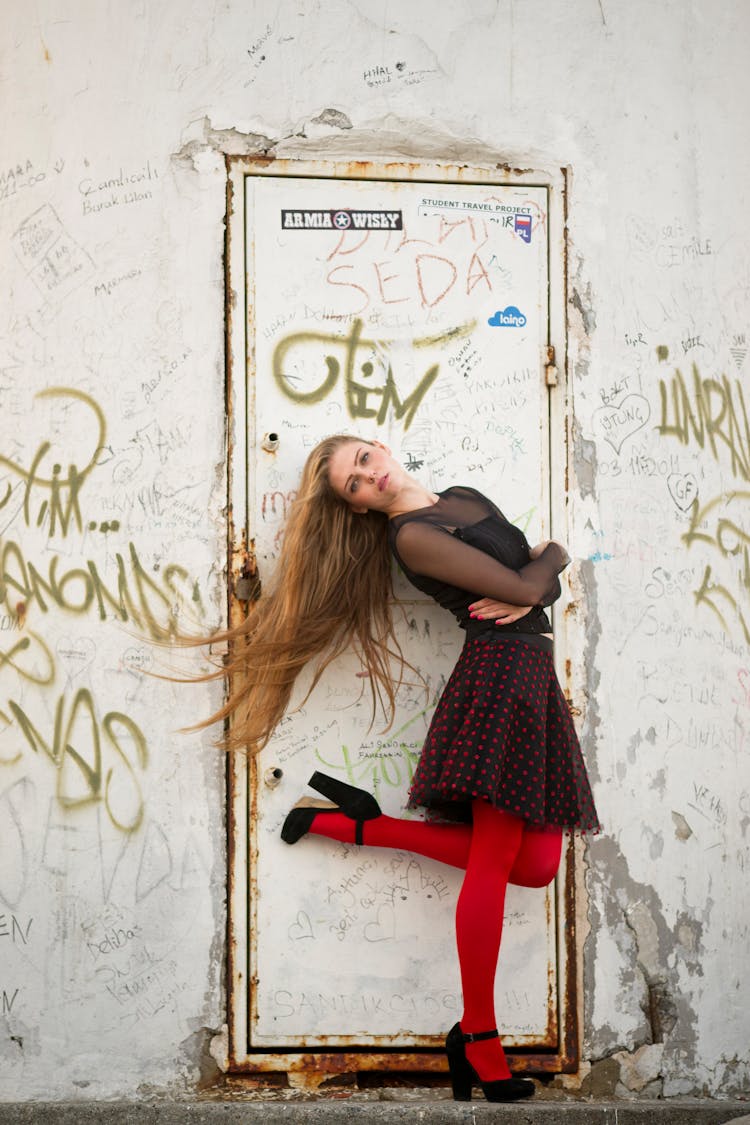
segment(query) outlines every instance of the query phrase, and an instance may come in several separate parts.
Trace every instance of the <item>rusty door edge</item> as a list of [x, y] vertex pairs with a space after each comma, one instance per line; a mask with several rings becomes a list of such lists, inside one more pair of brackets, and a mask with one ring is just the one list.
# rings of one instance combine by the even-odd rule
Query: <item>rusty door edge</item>
[[[229, 780], [228, 850], [229, 924], [227, 956], [229, 1044], [229, 1072], [237, 1075], [326, 1069], [333, 1073], [374, 1070], [445, 1073], [447, 1066], [444, 1056], [433, 1049], [391, 1050], [355, 1049], [269, 1052], [252, 1046], [247, 998], [250, 981], [248, 926], [251, 910], [248, 880], [241, 875], [250, 857], [251, 799], [248, 764], [234, 753], [228, 762]], [[229, 156], [226, 160], [228, 176], [225, 244], [227, 359], [226, 395], [228, 447], [233, 422], [238, 421], [233, 390], [237, 386], [232, 347], [232, 298], [236, 293], [237, 256], [233, 251], [231, 218], [235, 211], [234, 191], [245, 175], [285, 175], [395, 180], [548, 187], [562, 186], [557, 199], [561, 209], [562, 273], [562, 314], [564, 322], [560, 353], [564, 356], [565, 386], [567, 390], [567, 206], [568, 175], [565, 167], [551, 172], [458, 166], [390, 162], [383, 165], [367, 161], [328, 164], [319, 161]], [[576, 869], [574, 840], [570, 839], [566, 850], [564, 889], [558, 894], [558, 949], [563, 955], [559, 983], [558, 1048], [507, 1053], [515, 1069], [521, 1072], [571, 1073], [577, 1070], [579, 1054], [579, 1029], [577, 995], [579, 952], [576, 947]], [[230, 489], [229, 552], [233, 561], [248, 544], [243, 534], [241, 545], [235, 542]], [[230, 619], [237, 613], [230, 581], [229, 596]], [[553, 254], [550, 246], [549, 288], [553, 292], [552, 273]], [[233, 469], [230, 446], [228, 448], [230, 481]], [[550, 334], [555, 331], [550, 310]], [[561, 911], [566, 923], [560, 932]], [[567, 415], [567, 396], [562, 410]], [[548, 216], [552, 225], [552, 205]]]

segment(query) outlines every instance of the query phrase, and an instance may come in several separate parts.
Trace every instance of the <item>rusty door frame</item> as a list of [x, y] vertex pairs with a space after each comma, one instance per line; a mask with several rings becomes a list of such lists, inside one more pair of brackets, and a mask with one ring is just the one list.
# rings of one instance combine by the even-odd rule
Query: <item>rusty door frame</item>
[[[237, 622], [247, 608], [234, 595], [236, 580], [253, 569], [253, 540], [248, 521], [248, 449], [246, 421], [255, 388], [250, 376], [252, 357], [246, 317], [246, 227], [244, 187], [248, 175], [456, 183], [493, 186], [525, 186], [546, 188], [548, 205], [548, 363], [557, 387], [549, 397], [550, 528], [552, 536], [567, 539], [567, 495], [570, 417], [567, 342], [567, 211], [568, 169], [560, 168], [545, 171], [512, 169], [506, 165], [477, 166], [361, 161], [346, 162], [228, 156], [227, 161], [226, 264], [226, 400], [229, 494], [228, 546], [229, 564], [228, 612], [230, 621]], [[250, 1033], [249, 989], [252, 983], [249, 944], [251, 849], [255, 761], [235, 752], [228, 758], [228, 986], [229, 1072], [236, 1074], [287, 1073], [292, 1084], [316, 1083], [339, 1074], [361, 1071], [446, 1073], [447, 1065], [440, 1040], [431, 1048], [392, 1049], [346, 1048], [325, 1051], [253, 1048]], [[557, 1048], [508, 1054], [515, 1071], [539, 1073], [576, 1072], [580, 1053], [581, 949], [577, 936], [577, 909], [584, 898], [581, 878], [580, 841], [569, 839], [562, 863], [563, 877], [556, 880], [559, 1036]], [[570, 631], [577, 628], [576, 613], [555, 614], [557, 652], [570, 651]], [[573, 682], [570, 660], [558, 669], [568, 699], [581, 697], [580, 685]]]

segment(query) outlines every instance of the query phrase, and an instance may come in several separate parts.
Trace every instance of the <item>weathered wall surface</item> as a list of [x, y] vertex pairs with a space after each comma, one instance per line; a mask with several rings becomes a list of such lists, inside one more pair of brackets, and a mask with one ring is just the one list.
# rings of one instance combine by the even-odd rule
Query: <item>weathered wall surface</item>
[[747, 13], [702, 2], [417, 2], [395, 8], [369, 3], [53, 3], [15, 4], [6, 22], [0, 228], [5, 284], [0, 337], [2, 601], [0, 622], [0, 1098], [103, 1097], [191, 1088], [198, 1080], [209, 1032], [224, 1021], [221, 973], [224, 933], [223, 763], [205, 735], [176, 735], [177, 727], [208, 711], [216, 694], [143, 676], [174, 665], [149, 639], [219, 621], [225, 546], [222, 251], [226, 152], [410, 157], [571, 168], [570, 303], [575, 478], [569, 495], [580, 678], [586, 694], [586, 748], [607, 830], [589, 849], [590, 932], [585, 957], [585, 1058], [616, 1091], [738, 1093], [746, 1083], [748, 1026], [740, 982], [749, 933], [745, 889], [750, 856], [746, 727], [750, 721], [748, 575], [750, 440], [743, 388], [748, 369], [747, 151], [738, 143], [747, 105]]

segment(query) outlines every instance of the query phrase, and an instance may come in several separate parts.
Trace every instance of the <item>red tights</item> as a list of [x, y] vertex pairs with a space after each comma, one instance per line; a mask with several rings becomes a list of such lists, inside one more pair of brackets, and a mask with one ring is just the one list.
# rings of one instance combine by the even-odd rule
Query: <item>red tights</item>
[[[529, 830], [521, 819], [494, 808], [486, 800], [473, 801], [473, 825], [449, 825], [397, 819], [382, 815], [364, 824], [364, 845], [407, 850], [466, 870], [456, 908], [456, 934], [464, 1003], [461, 1027], [465, 1033], [488, 1031], [496, 1026], [494, 1007], [494, 983], [502, 933], [506, 884], [543, 887], [553, 880], [560, 861], [562, 835], [559, 830]], [[510, 1076], [499, 1038], [466, 1045], [467, 1057], [485, 1082]], [[315, 816], [310, 832], [346, 843], [354, 843], [354, 821], [340, 812]]]

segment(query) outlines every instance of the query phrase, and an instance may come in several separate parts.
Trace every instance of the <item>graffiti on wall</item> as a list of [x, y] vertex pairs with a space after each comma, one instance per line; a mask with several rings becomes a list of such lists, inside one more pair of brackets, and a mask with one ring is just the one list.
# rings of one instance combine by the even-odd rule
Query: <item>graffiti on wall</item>
[[730, 381], [725, 374], [720, 379], [703, 377], [697, 365], [692, 363], [692, 380], [686, 380], [680, 370], [676, 368], [670, 380], [660, 379], [659, 386], [661, 415], [657, 430], [659, 434], [676, 438], [684, 446], [710, 450], [711, 456], [718, 461], [725, 455], [732, 473], [750, 482], [750, 428], [742, 386], [739, 380]]
[[[348, 336], [310, 332], [293, 333], [280, 340], [273, 353], [273, 375], [279, 389], [296, 404], [312, 406], [324, 401], [338, 383], [343, 370], [346, 408], [351, 419], [375, 419], [377, 425], [383, 425], [391, 411], [396, 420], [403, 420], [404, 432], [408, 429], [421, 402], [439, 374], [439, 363], [430, 364], [410, 392], [405, 393], [395, 378], [390, 353], [394, 341], [390, 339], [363, 338], [362, 334], [363, 322], [358, 318], [353, 320]], [[475, 326], [474, 321], [435, 335], [412, 340], [410, 345], [417, 353], [469, 335]]]
[[[698, 542], [708, 545], [712, 561], [705, 564], [700, 584], [694, 592], [696, 605], [704, 606], [713, 612], [727, 633], [737, 626], [746, 643], [750, 645], [750, 557], [748, 551], [750, 535], [743, 525], [750, 526], [750, 490], [731, 490], [723, 492], [704, 504], [695, 501], [692, 506], [690, 527], [682, 538], [688, 547]], [[722, 560], [732, 562], [733, 583], [714, 576], [715, 566]]]
[[[700, 581], [693, 591], [695, 604], [711, 611], [727, 634], [737, 629], [745, 642], [750, 645], [750, 531], [749, 490], [740, 488], [722, 489], [706, 501], [699, 497], [697, 482], [693, 474], [686, 474], [688, 484], [684, 503], [679, 506], [690, 515], [689, 527], [681, 537], [688, 548], [701, 543], [710, 557], [703, 565]], [[750, 426], [743, 388], [739, 379], [730, 380], [725, 373], [718, 377], [703, 375], [694, 361], [688, 378], [677, 367], [670, 376], [659, 380], [660, 417], [656, 430], [663, 437], [675, 439], [685, 447], [708, 455], [720, 468], [725, 467], [740, 481], [750, 481]], [[657, 351], [660, 362], [668, 358], [668, 349], [661, 345]]]
[[344, 232], [340, 235], [326, 261], [336, 263], [329, 268], [326, 278], [327, 285], [352, 290], [349, 298], [357, 304], [345, 311], [346, 316], [360, 316], [373, 305], [393, 306], [412, 303], [424, 310], [433, 310], [455, 292], [470, 296], [478, 286], [481, 292], [492, 293], [492, 269], [488, 260], [490, 237], [488, 223], [500, 218], [487, 219], [471, 216], [451, 218], [437, 213], [420, 226], [420, 237], [415, 237], [408, 229], [408, 222], [400, 231], [389, 234], [381, 248], [376, 236], [370, 230], [355, 242]]
[[[92, 536], [109, 536], [121, 530], [118, 519], [86, 520], [82, 501], [87, 483], [107, 458], [107, 427], [103, 410], [90, 395], [69, 387], [44, 389], [36, 398], [50, 400], [59, 412], [60, 431], [64, 433], [66, 421], [76, 426], [76, 440], [89, 450], [83, 459], [50, 463], [53, 434], [41, 441], [31, 457], [0, 455], [6, 478], [0, 499], [0, 563], [0, 673], [16, 682], [6, 688], [0, 710], [1, 766], [16, 765], [29, 751], [48, 763], [55, 774], [55, 796], [63, 810], [99, 802], [113, 825], [123, 832], [134, 832], [142, 822], [144, 808], [142, 777], [149, 759], [146, 735], [125, 707], [111, 708], [96, 698], [92, 689], [72, 682], [95, 661], [96, 645], [90, 637], [60, 638], [59, 627], [63, 618], [118, 622], [142, 637], [162, 642], [176, 633], [178, 621], [186, 615], [199, 622], [203, 614], [198, 585], [178, 563], [147, 567], [132, 540], [121, 550], [107, 551], [103, 565], [98, 543], [86, 549]], [[35, 541], [26, 529], [42, 534], [45, 547], [35, 550], [27, 545]], [[126, 669], [137, 672], [141, 663], [131, 649]]]
[[[421, 208], [417, 235], [406, 221], [403, 229], [385, 234], [374, 231], [337, 233], [323, 260], [323, 275], [318, 274], [318, 262], [309, 274], [311, 292], [301, 280], [283, 291], [289, 306], [275, 311], [263, 329], [265, 339], [277, 338], [272, 357], [273, 377], [280, 391], [296, 405], [314, 406], [329, 398], [338, 385], [349, 418], [384, 424], [392, 416], [408, 431], [419, 408], [441, 371], [441, 354], [456, 341], [467, 340], [462, 356], [451, 355], [450, 366], [463, 365], [455, 372], [467, 377], [482, 358], [469, 339], [478, 321], [466, 319], [466, 298], [472, 298], [472, 308], [488, 297], [506, 289], [513, 277], [492, 252], [496, 224], [512, 221], [513, 215], [443, 214]], [[331, 331], [310, 329], [310, 322], [335, 325]], [[290, 331], [290, 323], [301, 318], [305, 323]], [[483, 205], [490, 212], [497, 210], [492, 200]], [[295, 306], [293, 300], [304, 293], [305, 301]], [[433, 333], [420, 326], [436, 326]]]

